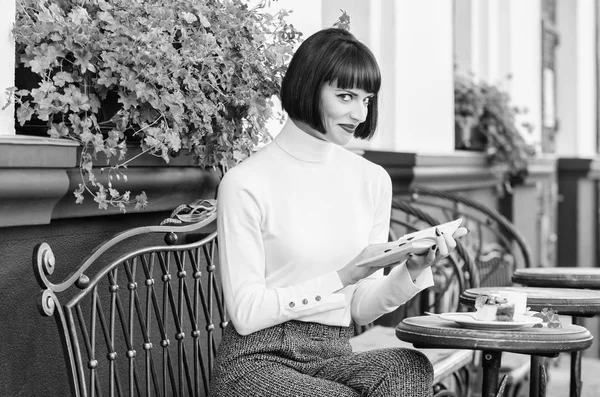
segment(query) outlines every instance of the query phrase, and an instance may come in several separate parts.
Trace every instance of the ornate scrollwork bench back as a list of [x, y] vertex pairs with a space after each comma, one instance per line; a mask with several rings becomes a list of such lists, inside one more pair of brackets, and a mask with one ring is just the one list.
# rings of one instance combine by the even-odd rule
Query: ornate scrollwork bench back
[[[223, 329], [227, 321], [217, 268], [216, 211], [211, 210], [196, 218], [200, 221], [183, 225], [150, 226], [131, 229], [117, 235], [97, 247], [66, 280], [56, 283], [49, 279], [57, 265], [51, 247], [44, 242], [35, 247], [33, 260], [35, 276], [42, 289], [39, 304], [41, 314], [55, 317], [62, 343], [73, 396], [139, 396], [203, 396], [207, 393], [214, 356]], [[120, 245], [134, 238], [147, 237], [157, 234], [165, 234], [165, 243], [136, 243], [135, 248], [114, 259], [104, 259]]]

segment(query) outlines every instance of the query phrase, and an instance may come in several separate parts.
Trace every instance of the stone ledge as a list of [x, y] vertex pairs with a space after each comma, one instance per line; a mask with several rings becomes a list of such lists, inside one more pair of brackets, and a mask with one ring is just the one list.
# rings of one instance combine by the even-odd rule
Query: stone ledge
[[[72, 141], [19, 135], [0, 136], [0, 218], [0, 227], [49, 224], [53, 219], [114, 215], [120, 213], [118, 209], [100, 210], [91, 197], [87, 196], [83, 204], [76, 204], [73, 192], [80, 183], [78, 163], [80, 149], [78, 143]], [[217, 172], [204, 170], [193, 166], [191, 156], [180, 156], [169, 164], [150, 155], [132, 162], [127, 172], [129, 182], [115, 184], [115, 188], [131, 191], [133, 196], [144, 190], [150, 199], [148, 207], [138, 212], [155, 212], [172, 210], [179, 204], [188, 203], [199, 198], [214, 198], [219, 178]], [[128, 209], [129, 214], [134, 209]]]
[[[115, 182], [114, 187], [122, 192], [130, 190], [132, 197], [144, 191], [148, 198], [148, 206], [138, 211], [129, 208], [126, 213], [171, 211], [181, 204], [189, 203], [199, 198], [216, 198], [216, 187], [220, 179], [216, 172], [206, 171], [197, 167], [134, 167], [127, 170], [128, 182]], [[52, 213], [52, 219], [57, 219], [112, 215], [121, 213], [117, 208], [110, 208], [106, 210], [99, 209], [97, 203], [89, 196], [85, 196], [84, 202], [76, 205], [73, 193], [80, 183], [78, 168], [65, 170], [69, 183], [65, 194], [56, 205]]]
[[461, 151], [454, 152], [456, 153], [438, 155], [432, 154], [418, 155], [415, 168], [415, 179], [414, 183], [433, 187], [438, 189], [462, 191], [484, 189], [496, 186], [497, 180], [494, 175], [494, 169], [489, 166], [484, 153], [479, 152]]
[[0, 135], [0, 169], [7, 168], [64, 168], [76, 166], [78, 157], [77, 150], [79, 146], [76, 142], [63, 139], [57, 139], [19, 135]]

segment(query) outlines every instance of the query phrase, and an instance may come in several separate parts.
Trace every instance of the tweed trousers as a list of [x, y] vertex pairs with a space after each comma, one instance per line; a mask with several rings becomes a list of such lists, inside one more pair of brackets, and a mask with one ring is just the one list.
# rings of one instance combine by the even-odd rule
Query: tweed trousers
[[309, 397], [363, 396], [376, 397], [427, 397], [432, 396], [433, 368], [426, 356], [416, 350], [399, 348], [381, 349], [353, 354], [349, 341], [354, 334], [354, 327], [341, 327], [296, 321], [291, 321], [245, 336], [239, 335], [231, 323], [225, 330], [217, 354], [209, 397]]

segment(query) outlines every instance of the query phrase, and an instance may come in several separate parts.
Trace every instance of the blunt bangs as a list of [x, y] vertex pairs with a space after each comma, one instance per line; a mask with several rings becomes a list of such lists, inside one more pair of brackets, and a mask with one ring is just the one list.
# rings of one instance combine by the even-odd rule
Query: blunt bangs
[[358, 126], [354, 134], [355, 139], [370, 139], [374, 134], [377, 123], [377, 113], [378, 95], [381, 84], [381, 76], [379, 67], [373, 53], [349, 32], [341, 29], [330, 28], [319, 31], [311, 36], [302, 43], [294, 55], [282, 82], [281, 97], [283, 109], [288, 113], [289, 117], [306, 123], [321, 133], [326, 133], [323, 125], [320, 98], [321, 90], [325, 84], [334, 84], [343, 89], [357, 88], [374, 95], [368, 106], [368, 112], [366, 120]]
[[359, 52], [357, 47], [350, 47], [346, 52], [339, 57], [333, 60], [329, 74], [324, 77], [324, 83], [331, 83], [335, 82], [340, 89], [348, 89], [357, 88], [373, 94], [377, 95], [380, 89], [381, 81], [381, 75], [376, 61], [372, 55], [369, 57], [364, 54]]

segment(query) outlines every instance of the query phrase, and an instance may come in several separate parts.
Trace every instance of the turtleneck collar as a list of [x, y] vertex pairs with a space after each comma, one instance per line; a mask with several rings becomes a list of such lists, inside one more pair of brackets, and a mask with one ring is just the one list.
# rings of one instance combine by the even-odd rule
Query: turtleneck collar
[[334, 144], [325, 140], [321, 140], [305, 132], [295, 125], [291, 119], [288, 119], [281, 131], [274, 141], [284, 152], [297, 159], [304, 162], [323, 162], [327, 160], [334, 149]]

